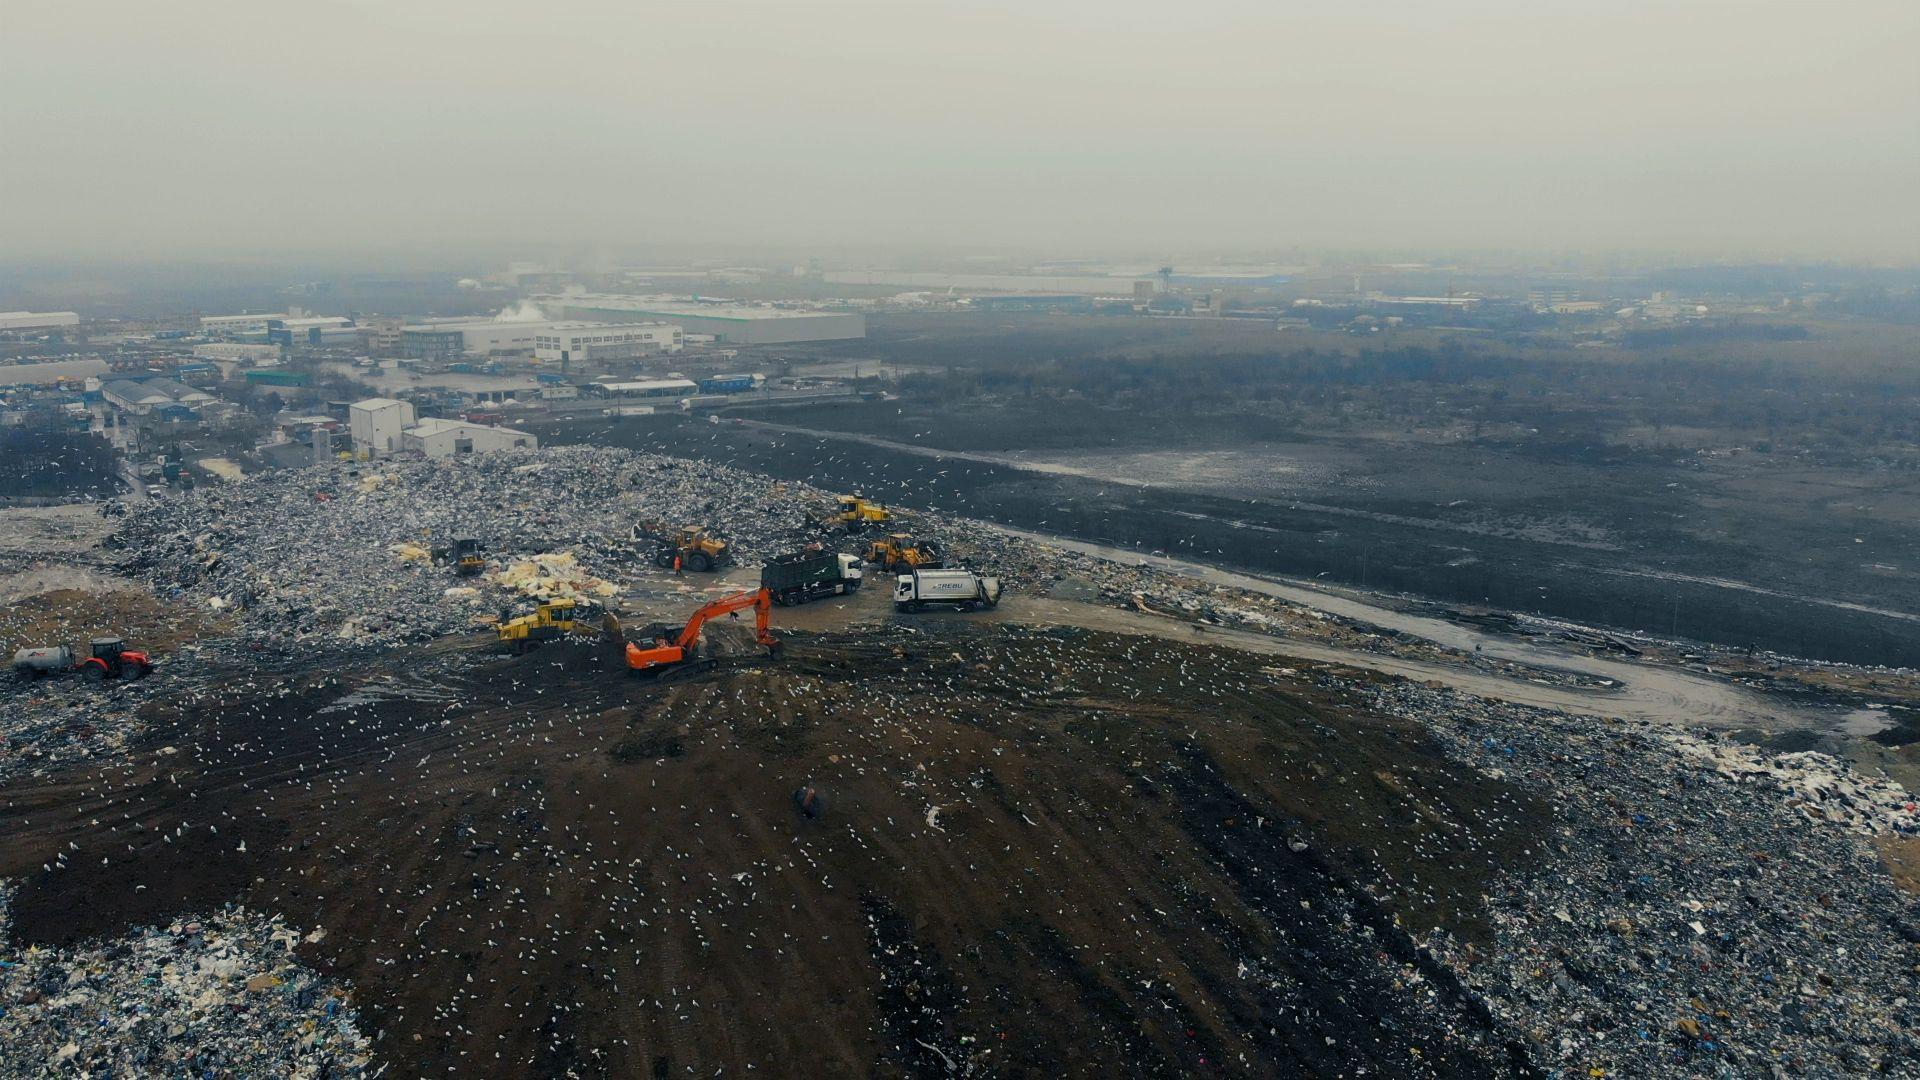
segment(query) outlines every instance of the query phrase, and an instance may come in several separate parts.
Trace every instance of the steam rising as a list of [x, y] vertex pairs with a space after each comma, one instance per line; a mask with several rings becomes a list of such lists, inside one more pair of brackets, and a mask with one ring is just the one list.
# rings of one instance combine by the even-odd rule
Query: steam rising
[[493, 321], [497, 323], [521, 323], [545, 321], [547, 317], [541, 309], [530, 301], [523, 300], [505, 309], [495, 316]]

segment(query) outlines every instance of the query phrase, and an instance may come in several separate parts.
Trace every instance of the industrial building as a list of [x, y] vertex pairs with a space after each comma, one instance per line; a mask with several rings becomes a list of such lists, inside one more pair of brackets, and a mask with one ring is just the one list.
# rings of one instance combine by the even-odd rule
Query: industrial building
[[271, 321], [267, 330], [267, 340], [272, 343], [284, 345], [304, 344], [318, 346], [330, 338], [337, 341], [357, 340], [358, 332], [350, 318], [337, 317], [312, 317], [284, 318]]
[[679, 325], [686, 334], [706, 334], [731, 344], [775, 344], [864, 338], [865, 316], [855, 313], [803, 311], [761, 306], [711, 304], [669, 297], [581, 293], [539, 295], [533, 299], [552, 319], [633, 322], [664, 320]]
[[537, 448], [537, 437], [530, 433], [510, 428], [491, 426], [447, 419], [429, 418], [404, 431], [402, 449], [420, 452], [429, 458], [443, 458], [462, 454], [521, 448]]
[[214, 395], [171, 379], [156, 378], [144, 380], [115, 380], [106, 382], [102, 388], [102, 395], [105, 401], [126, 413], [137, 416], [144, 416], [176, 406], [190, 410], [218, 400]]
[[542, 362], [565, 365], [641, 358], [658, 354], [678, 352], [685, 346], [682, 327], [673, 324], [656, 322], [623, 323], [563, 321], [539, 324], [541, 328], [535, 339], [535, 357]]
[[380, 358], [400, 357], [404, 326], [403, 319], [387, 316], [377, 316], [362, 320], [361, 327], [363, 345], [369, 356]]
[[102, 378], [109, 373], [110, 367], [104, 359], [92, 357], [80, 359], [26, 364], [0, 365], [0, 386], [44, 386], [66, 381], [80, 381], [92, 378]]
[[399, 450], [403, 443], [403, 434], [415, 424], [415, 410], [411, 403], [385, 398], [371, 398], [350, 404], [348, 411], [349, 427], [355, 451], [371, 456], [384, 456]]
[[622, 400], [660, 398], [674, 398], [698, 393], [698, 385], [690, 380], [679, 378], [671, 379], [633, 380], [590, 384], [588, 389], [605, 397]]
[[401, 358], [429, 361], [448, 361], [460, 358], [465, 354], [465, 336], [459, 328], [450, 329], [437, 326], [409, 326], [402, 331], [400, 353]]
[[530, 354], [535, 352], [537, 338], [543, 334], [549, 324], [543, 321], [506, 322], [493, 320], [436, 320], [406, 326], [399, 332], [398, 355], [407, 358], [433, 360], [450, 360], [469, 355], [484, 357], [497, 354]]
[[226, 337], [245, 335], [265, 335], [273, 324], [288, 317], [287, 313], [275, 313], [230, 315], [201, 317], [200, 324], [202, 331], [211, 335]]
[[12, 332], [58, 330], [77, 326], [80, 320], [78, 314], [70, 311], [56, 312], [43, 312], [15, 311], [11, 312], [0, 312], [0, 332]]
[[212, 361], [267, 363], [277, 362], [281, 355], [281, 346], [265, 344], [220, 342], [196, 345], [193, 352], [194, 358]]

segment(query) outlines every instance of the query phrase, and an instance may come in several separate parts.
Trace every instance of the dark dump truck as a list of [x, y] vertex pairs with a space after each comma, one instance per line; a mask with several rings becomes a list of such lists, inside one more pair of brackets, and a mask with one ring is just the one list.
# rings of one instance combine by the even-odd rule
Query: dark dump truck
[[858, 588], [862, 579], [861, 560], [858, 556], [826, 551], [795, 553], [771, 559], [763, 566], [761, 584], [770, 594], [775, 604], [790, 606], [833, 595], [844, 594]]

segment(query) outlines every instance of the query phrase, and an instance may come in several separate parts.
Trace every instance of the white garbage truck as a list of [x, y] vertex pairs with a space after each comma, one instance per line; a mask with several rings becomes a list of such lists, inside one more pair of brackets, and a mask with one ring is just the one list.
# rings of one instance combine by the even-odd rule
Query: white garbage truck
[[980, 575], [965, 569], [915, 569], [897, 576], [893, 602], [898, 612], [915, 612], [931, 606], [947, 606], [966, 611], [997, 606], [1002, 590], [999, 580], [995, 577]]

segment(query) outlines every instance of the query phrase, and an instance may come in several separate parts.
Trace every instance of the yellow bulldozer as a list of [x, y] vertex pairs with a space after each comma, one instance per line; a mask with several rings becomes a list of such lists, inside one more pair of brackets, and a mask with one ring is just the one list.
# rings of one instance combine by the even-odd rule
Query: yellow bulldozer
[[900, 573], [918, 569], [935, 569], [943, 566], [943, 557], [937, 544], [928, 540], [916, 540], [906, 533], [895, 533], [870, 543], [865, 556], [867, 562], [874, 564], [891, 573]]
[[837, 511], [831, 521], [848, 532], [864, 531], [872, 527], [886, 525], [892, 521], [892, 515], [885, 505], [866, 500], [863, 495], [857, 494], [841, 496], [837, 499]]
[[517, 655], [525, 652], [544, 642], [572, 633], [576, 628], [575, 613], [576, 602], [568, 597], [541, 601], [534, 613], [500, 621], [496, 628], [499, 642], [507, 646]]

